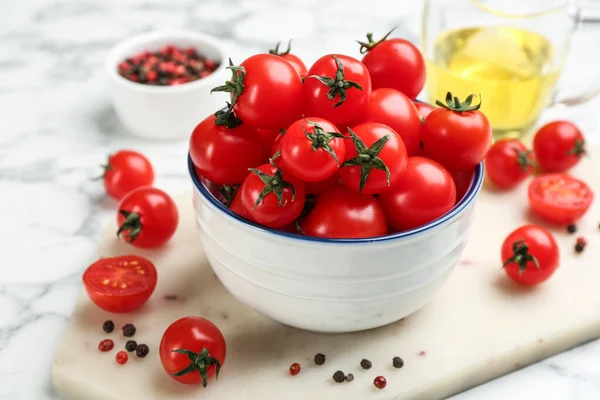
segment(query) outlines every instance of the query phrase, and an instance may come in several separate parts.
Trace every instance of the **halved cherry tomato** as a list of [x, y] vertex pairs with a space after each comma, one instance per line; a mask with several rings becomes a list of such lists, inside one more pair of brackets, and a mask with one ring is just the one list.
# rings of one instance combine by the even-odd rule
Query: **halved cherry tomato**
[[144, 257], [133, 255], [126, 255], [116, 257], [100, 259], [89, 266], [83, 274], [83, 284], [92, 302], [105, 311], [116, 313], [125, 313], [132, 312], [138, 309], [149, 299], [155, 288], [157, 281], [157, 272], [153, 263]]
[[435, 107], [429, 104], [422, 101], [416, 100], [414, 100], [414, 103], [418, 111], [421, 118], [425, 119], [435, 108]]
[[554, 121], [543, 126], [535, 135], [533, 145], [535, 156], [541, 168], [547, 172], [564, 172], [576, 165], [585, 153], [585, 140], [581, 132], [576, 125], [568, 121]]
[[278, 42], [275, 48], [271, 50], [269, 50], [269, 54], [277, 55], [289, 62], [299, 74], [301, 78], [305, 77], [307, 73], [307, 68], [304, 63], [297, 55], [290, 53], [291, 49], [291, 39], [288, 43], [287, 49], [283, 52], [279, 52], [280, 43]]
[[107, 193], [114, 198], [119, 200], [125, 195], [132, 190], [142, 186], [152, 186], [155, 175], [151, 164], [145, 156], [138, 152], [130, 150], [122, 150], [110, 155], [107, 164], [104, 168], [103, 182]]
[[534, 161], [533, 153], [526, 148], [525, 145], [516, 139], [503, 139], [494, 143], [489, 151], [485, 161], [486, 171], [491, 181], [498, 187], [508, 189], [516, 186], [532, 174], [535, 162]]
[[568, 175], [560, 173], [554, 174], [547, 174], [539, 176], [530, 183], [528, 192], [529, 202], [532, 210], [541, 217], [551, 222], [566, 225], [573, 223], [581, 218], [588, 210], [593, 200], [593, 193], [589, 186], [582, 181]]

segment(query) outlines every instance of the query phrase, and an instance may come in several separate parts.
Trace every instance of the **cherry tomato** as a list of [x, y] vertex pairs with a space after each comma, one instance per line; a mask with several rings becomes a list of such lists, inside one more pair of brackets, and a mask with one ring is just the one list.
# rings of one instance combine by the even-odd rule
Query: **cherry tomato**
[[103, 177], [103, 181], [106, 192], [115, 199], [119, 200], [125, 195], [132, 190], [142, 186], [152, 186], [155, 175], [151, 164], [147, 158], [140, 153], [129, 150], [121, 150], [109, 156], [107, 165], [103, 167], [105, 171]]
[[380, 205], [373, 196], [359, 193], [341, 185], [335, 185], [321, 193], [317, 198], [314, 208], [300, 224], [303, 233], [309, 236], [329, 238], [364, 238], [380, 236], [387, 234], [387, 225], [384, 213]]
[[436, 108], [431, 105], [427, 103], [418, 100], [414, 100], [414, 103], [418, 111], [421, 118], [425, 119], [425, 118]]
[[325, 180], [335, 174], [345, 159], [345, 136], [340, 133], [335, 125], [325, 119], [312, 117], [299, 120], [290, 125], [281, 141], [281, 157], [284, 162], [285, 170], [305, 182], [317, 182]]
[[333, 186], [340, 182], [339, 174], [335, 172], [335, 174], [328, 178], [322, 181], [316, 182], [305, 182], [305, 192], [307, 195], [312, 194], [316, 194], [320, 193]]
[[387, 217], [389, 225], [399, 231], [409, 230], [426, 224], [438, 218], [450, 210], [456, 204], [456, 189], [451, 174], [438, 163], [427, 158], [419, 157], [409, 157], [405, 172], [391, 190], [381, 194], [378, 199]]
[[83, 274], [83, 284], [92, 302], [105, 311], [116, 313], [126, 313], [135, 311], [144, 305], [154, 291], [157, 281], [157, 272], [153, 263], [144, 257], [133, 255], [124, 255], [116, 257], [100, 259], [89, 266]]
[[566, 174], [557, 173], [555, 174], [547, 174], [536, 177], [530, 184], [528, 193], [529, 201], [532, 210], [541, 217], [551, 222], [566, 225], [573, 223], [581, 218], [588, 210], [593, 200], [593, 191], [583, 182]]
[[492, 136], [491, 126], [484, 114], [478, 111], [479, 105], [471, 106], [472, 96], [468, 97], [466, 101], [461, 103], [449, 93], [445, 104], [438, 102], [439, 108], [434, 109], [425, 120], [422, 135], [424, 147], [429, 156], [440, 163], [450, 171], [466, 171], [471, 170], [484, 159], [490, 147]]
[[388, 126], [396, 131], [400, 136], [404, 142], [408, 156], [416, 155], [420, 145], [421, 139], [422, 123], [418, 112], [412, 101], [402, 93], [394, 89], [385, 88], [373, 90], [364, 118], [366, 122], [377, 122]]
[[280, 129], [256, 129], [256, 131], [260, 137], [261, 140], [265, 149], [265, 154], [269, 154], [276, 138], [280, 135]]
[[280, 43], [278, 42], [275, 49], [269, 50], [269, 54], [277, 55], [289, 62], [299, 74], [301, 78], [305, 77], [307, 73], [307, 69], [303, 61], [299, 57], [294, 54], [290, 53], [291, 49], [291, 39], [288, 43], [287, 49], [283, 52], [279, 52], [279, 47]]
[[119, 228], [117, 235], [122, 237], [129, 243], [137, 247], [146, 248], [156, 248], [167, 242], [175, 233], [178, 223], [178, 213], [176, 205], [172, 198], [160, 189], [149, 187], [141, 187], [124, 196], [119, 205], [117, 221]]
[[241, 199], [241, 192], [242, 191], [238, 190], [235, 195], [230, 205], [229, 204], [229, 209], [240, 216], [244, 218], [249, 219], [247, 214], [242, 204]]
[[497, 186], [501, 188], [510, 188], [514, 187], [526, 179], [533, 172], [534, 164], [533, 153], [526, 148], [525, 145], [516, 139], [505, 139], [495, 142], [489, 151], [485, 161], [486, 171], [491, 181]]
[[545, 125], [539, 129], [534, 138], [533, 147], [537, 161], [542, 169], [547, 172], [564, 172], [576, 165], [585, 153], [585, 141], [581, 132], [574, 123], [566, 121], [555, 121]]
[[301, 214], [305, 200], [304, 183], [269, 163], [252, 170], [240, 188], [242, 205], [250, 219], [265, 226], [273, 228], [280, 228], [293, 222]]
[[517, 283], [523, 285], [536, 285], [548, 279], [554, 272], [559, 264], [559, 250], [556, 241], [550, 232], [536, 225], [526, 225], [520, 227], [508, 235], [502, 244], [501, 255], [505, 271], [512, 280]]
[[216, 115], [211, 115], [197, 125], [191, 135], [189, 147], [192, 161], [203, 177], [218, 185], [230, 185], [242, 183], [248, 173], [248, 169], [258, 166], [265, 162], [267, 156], [261, 136], [254, 130], [243, 124], [230, 128], [220, 125], [216, 125]]
[[226, 342], [220, 330], [211, 322], [205, 318], [191, 316], [182, 318], [171, 324], [163, 334], [159, 348], [159, 354], [163, 368], [173, 379], [184, 384], [195, 384], [202, 383], [203, 387], [207, 387], [207, 380], [216, 374], [217, 378], [226, 356]]
[[286, 132], [284, 129], [274, 140], [271, 147], [270, 153], [270, 157], [272, 157], [278, 152], [276, 151], [280, 151], [281, 142]]
[[367, 53], [364, 57], [362, 61], [369, 71], [373, 85], [373, 89], [384, 88], [393, 88], [403, 93], [411, 99], [415, 99], [423, 88], [425, 82], [426, 72], [425, 62], [421, 53], [418, 48], [408, 41], [399, 38], [387, 39], [389, 32], [384, 38], [377, 42], [373, 41], [371, 33], [367, 34], [368, 43], [361, 42], [361, 54]]
[[474, 178], [475, 173], [474, 169], [469, 171], [454, 171], [450, 172], [454, 181], [456, 189], [456, 199], [458, 203], [463, 198], [471, 186]]
[[406, 167], [407, 157], [406, 148], [401, 138], [391, 127], [378, 123], [364, 123], [353, 128], [348, 132], [352, 135], [354, 146], [349, 140], [346, 144], [346, 160], [339, 172], [340, 177], [345, 185], [354, 190], [367, 194], [375, 194], [387, 191], [398, 182]]
[[318, 59], [310, 68], [304, 83], [304, 102], [305, 114], [323, 118], [335, 124], [343, 124], [362, 116], [366, 110], [371, 93], [371, 81], [367, 69], [360, 61], [348, 56], [336, 54], [329, 54]]

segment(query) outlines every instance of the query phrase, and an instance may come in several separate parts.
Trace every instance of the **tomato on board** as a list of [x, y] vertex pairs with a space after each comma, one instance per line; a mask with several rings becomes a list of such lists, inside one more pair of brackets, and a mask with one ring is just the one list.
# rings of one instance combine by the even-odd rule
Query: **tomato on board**
[[438, 100], [439, 107], [435, 109], [429, 114], [424, 123], [422, 136], [424, 148], [429, 156], [440, 163], [450, 171], [467, 171], [472, 169], [485, 158], [490, 147], [492, 139], [491, 125], [485, 115], [479, 111], [480, 104], [472, 105], [473, 95], [469, 96], [465, 101], [461, 102], [448, 93], [445, 104]]
[[304, 183], [278, 168], [270, 164], [265, 164], [252, 170], [240, 188], [242, 205], [250, 219], [262, 225], [273, 228], [280, 228], [293, 222], [301, 214], [305, 201]]
[[126, 255], [116, 257], [100, 259], [89, 266], [83, 274], [83, 284], [92, 302], [105, 311], [116, 313], [125, 313], [132, 312], [138, 309], [149, 299], [155, 288], [157, 281], [157, 272], [153, 263], [144, 257], [133, 255]]
[[583, 135], [576, 125], [568, 121], [555, 121], [545, 125], [539, 129], [534, 138], [533, 145], [536, 159], [541, 168], [547, 172], [564, 172], [576, 165], [585, 153], [585, 141]]
[[502, 139], [493, 144], [488, 153], [485, 161], [486, 171], [489, 178], [497, 187], [509, 189], [516, 186], [533, 173], [535, 163], [533, 153], [527, 149], [523, 143], [516, 139]]
[[404, 94], [394, 89], [385, 88], [373, 90], [364, 118], [365, 122], [377, 122], [388, 126], [396, 131], [400, 136], [405, 144], [408, 156], [416, 155], [420, 147], [421, 139], [422, 123], [417, 109], [412, 101]]
[[163, 368], [173, 379], [184, 384], [195, 384], [202, 383], [203, 387], [207, 387], [207, 380], [214, 376], [218, 377], [221, 368], [225, 361], [226, 353], [226, 342], [220, 330], [210, 321], [200, 317], [191, 316], [182, 318], [172, 323], [163, 334], [159, 348], [159, 354]]
[[529, 286], [538, 284], [548, 279], [554, 272], [559, 264], [559, 250], [556, 242], [552, 234], [545, 229], [535, 225], [526, 225], [520, 227], [508, 235], [502, 245], [501, 256], [505, 271], [512, 280], [519, 284]]
[[192, 161], [202, 176], [214, 183], [220, 185], [226, 185], [241, 184], [248, 174], [248, 169], [263, 164], [268, 157], [261, 136], [253, 129], [244, 124], [233, 124], [231, 128], [224, 125], [217, 125], [217, 119], [216, 115], [210, 115], [196, 126], [190, 138], [189, 148]]
[[452, 177], [446, 169], [435, 161], [422, 157], [409, 157], [405, 171], [392, 189], [380, 195], [379, 199], [387, 218], [389, 225], [398, 231], [413, 229], [426, 224], [438, 218], [450, 210], [456, 204], [456, 188]]
[[384, 192], [395, 185], [406, 168], [407, 157], [406, 148], [401, 138], [391, 127], [378, 123], [365, 123], [348, 130], [353, 141], [353, 145], [349, 140], [346, 144], [346, 160], [338, 172], [344, 184], [355, 191], [367, 194], [375, 194]]
[[335, 124], [344, 124], [361, 117], [365, 112], [371, 93], [371, 81], [367, 69], [360, 61], [348, 56], [336, 54], [329, 54], [318, 59], [310, 68], [304, 83], [304, 114], [323, 118]]
[[403, 93], [411, 99], [415, 99], [423, 88], [426, 76], [426, 69], [425, 62], [421, 53], [418, 48], [408, 41], [400, 38], [387, 39], [391, 31], [379, 41], [374, 41], [371, 33], [366, 34], [368, 42], [358, 42], [361, 46], [360, 50], [361, 54], [366, 53], [362, 61], [369, 71], [372, 81], [373, 89], [384, 88], [392, 88], [398, 90]]
[[335, 185], [320, 194], [317, 198], [313, 209], [299, 224], [304, 235], [328, 238], [365, 238], [385, 235], [388, 231], [384, 212], [381, 206], [373, 196], [359, 193], [341, 185]]
[[153, 187], [142, 187], [132, 191], [123, 198], [118, 207], [117, 223], [119, 227], [116, 235], [123, 238], [129, 243], [137, 247], [146, 248], [156, 248], [167, 242], [175, 233], [178, 223], [178, 211], [175, 203], [171, 197], [161, 190]]
[[471, 170], [469, 171], [452, 171], [450, 172], [454, 181], [456, 189], [456, 198], [457, 202], [461, 201], [470, 188], [474, 178], [475, 170]]
[[290, 39], [286, 50], [282, 52], [279, 51], [280, 42], [279, 41], [274, 49], [269, 50], [269, 54], [276, 55], [284, 59], [290, 63], [298, 73], [302, 79], [307, 75], [307, 68], [304, 63], [296, 54], [290, 53], [291, 49], [291, 41]]
[[280, 143], [281, 156], [285, 170], [297, 178], [307, 182], [317, 182], [325, 180], [335, 174], [345, 159], [345, 145], [346, 137], [340, 133], [334, 124], [322, 118], [309, 117], [297, 121], [290, 125]]
[[138, 152], [130, 150], [121, 150], [109, 156], [107, 165], [103, 166], [104, 170], [103, 181], [106, 192], [115, 199], [119, 200], [125, 195], [132, 190], [142, 186], [152, 186], [155, 176], [151, 163], [145, 156]]
[[436, 108], [431, 105], [422, 101], [416, 100], [414, 100], [414, 105], [415, 105], [420, 116], [423, 120]]
[[568, 175], [560, 173], [546, 174], [537, 177], [530, 183], [528, 193], [529, 203], [533, 211], [538, 215], [546, 220], [554, 223], [567, 225], [575, 222], [581, 218], [588, 210], [593, 200], [594, 195], [589, 186], [582, 181]]

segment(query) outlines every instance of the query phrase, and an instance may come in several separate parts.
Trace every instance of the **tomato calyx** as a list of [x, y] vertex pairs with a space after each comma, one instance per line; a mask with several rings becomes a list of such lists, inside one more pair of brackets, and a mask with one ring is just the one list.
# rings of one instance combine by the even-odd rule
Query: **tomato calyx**
[[391, 33], [397, 28], [397, 26], [393, 28], [384, 36], [384, 37], [377, 41], [373, 41], [373, 34], [374, 33], [370, 32], [366, 34], [368, 42], [362, 42], [357, 40], [357, 42], [360, 46], [360, 54], [364, 54], [376, 47], [377, 45], [386, 40]]
[[334, 55], [332, 55], [337, 64], [337, 70], [335, 75], [335, 79], [325, 76], [312, 75], [307, 78], [313, 78], [318, 80], [330, 89], [327, 95], [328, 100], [333, 101], [337, 95], [339, 97], [339, 101], [334, 104], [332, 108], [335, 108], [342, 105], [346, 99], [347, 95], [347, 90], [351, 88], [355, 88], [362, 91], [363, 89], [359, 83], [353, 81], [345, 80], [344, 67], [339, 58]]
[[240, 186], [240, 185], [235, 184], [237, 185], [222, 185], [219, 190], [221, 194], [225, 200], [224, 204], [228, 207], [230, 206], [236, 194], [236, 193]]
[[292, 39], [291, 38], [288, 42], [288, 44], [286, 50], [283, 52], [279, 52], [279, 47], [281, 42], [277, 42], [277, 43], [274, 49], [271, 49], [267, 52], [270, 54], [278, 56], [281, 56], [289, 54], [291, 50], [291, 43]]
[[122, 233], [125, 233], [122, 235], [128, 243], [133, 243], [134, 241], [141, 232], [142, 226], [139, 214], [135, 212], [131, 212], [124, 210], [119, 210], [119, 213], [125, 217], [125, 219], [119, 228], [117, 232], [117, 237], [121, 236]]
[[527, 172], [528, 168], [531, 167], [535, 167], [535, 161], [533, 160], [529, 157], [532, 153], [532, 151], [530, 150], [521, 151], [517, 149], [515, 149], [515, 151], [517, 155], [517, 162], [521, 168], [523, 172]]
[[575, 140], [575, 141], [573, 148], [566, 152], [567, 155], [573, 155], [578, 157], [579, 158], [582, 156], [587, 154], [587, 152], [585, 146], [585, 141], [583, 140]]
[[239, 96], [244, 92], [244, 82], [246, 71], [244, 67], [234, 65], [230, 57], [229, 59], [229, 65], [227, 69], [231, 70], [232, 74], [232, 79], [225, 82], [225, 84], [211, 89], [210, 93], [217, 92], [222, 92], [231, 93], [231, 103], [227, 102], [227, 110], [220, 110], [215, 113], [216, 119], [214, 124], [221, 126], [226, 126], [229, 128], [233, 128], [241, 124], [242, 122], [233, 112], [233, 108], [237, 101]]
[[390, 170], [382, 159], [378, 157], [384, 146], [390, 138], [389, 134], [382, 137], [374, 143], [370, 148], [349, 128], [348, 128], [358, 155], [346, 161], [342, 165], [342, 167], [353, 166], [361, 166], [360, 176], [359, 191], [361, 192], [373, 168], [379, 170], [386, 172], [387, 185], [390, 186]]
[[178, 349], [172, 350], [172, 352], [187, 355], [190, 360], [190, 364], [183, 369], [172, 374], [174, 376], [182, 376], [197, 371], [199, 372], [202, 379], [202, 386], [207, 387], [207, 375], [209, 367], [216, 366], [216, 376], [217, 380], [220, 371], [221, 365], [220, 361], [215, 358], [211, 357], [207, 348], [203, 348], [200, 353], [195, 353], [189, 350], [183, 349]]
[[[306, 138], [312, 142], [312, 150], [316, 152], [319, 147], [321, 148], [331, 155], [335, 161], [337, 166], [339, 166], [339, 161], [337, 155], [331, 147], [329, 142], [335, 138], [339, 138], [346, 139], [347, 137], [342, 134], [338, 132], [325, 132], [323, 128], [319, 125], [317, 123], [308, 121], [307, 122], [306, 118], [302, 124], [302, 128], [305, 134]], [[314, 129], [314, 133], [308, 132], [305, 127], [305, 122], [313, 125]]]
[[451, 92], [448, 92], [446, 96], [445, 103], [439, 100], [436, 100], [436, 105], [437, 105], [458, 113], [463, 112], [479, 110], [481, 103], [481, 95], [478, 96], [480, 100], [478, 104], [473, 105], [472, 102], [475, 96], [474, 94], [469, 95], [463, 103], [456, 96], [452, 96]]
[[514, 263], [519, 265], [519, 274], [526, 270], [526, 266], [529, 261], [533, 262], [536, 268], [540, 271], [540, 266], [538, 261], [536, 257], [529, 253], [529, 247], [525, 241], [526, 240], [518, 240], [512, 244], [513, 256], [508, 259], [504, 262], [503, 267], [505, 267], [509, 264]]
[[290, 188], [292, 196], [292, 202], [295, 198], [295, 189], [293, 185], [283, 179], [283, 174], [282, 170], [278, 168], [276, 172], [271, 176], [257, 169], [250, 168], [249, 171], [257, 175], [265, 185], [265, 186], [257, 198], [253, 208], [256, 209], [262, 200], [270, 193], [274, 193], [277, 198], [280, 207], [284, 207], [287, 203], [283, 201], [283, 189]]

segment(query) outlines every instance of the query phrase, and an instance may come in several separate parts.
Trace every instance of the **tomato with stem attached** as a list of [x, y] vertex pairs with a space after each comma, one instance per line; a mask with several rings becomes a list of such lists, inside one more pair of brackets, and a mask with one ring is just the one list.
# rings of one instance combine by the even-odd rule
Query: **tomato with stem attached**
[[488, 153], [485, 161], [486, 171], [489, 178], [497, 187], [506, 189], [515, 187], [533, 173], [535, 163], [533, 153], [525, 147], [523, 143], [516, 139], [502, 139], [493, 144]]
[[133, 189], [144, 186], [152, 186], [155, 176], [153, 168], [149, 160], [142, 154], [138, 152], [130, 150], [121, 150], [109, 156], [107, 164], [102, 166], [104, 169], [104, 173], [102, 177], [106, 192], [112, 197], [119, 200]]
[[290, 53], [291, 49], [291, 40], [289, 40], [286, 51], [280, 52], [279, 50], [280, 42], [278, 42], [274, 49], [269, 50], [269, 54], [277, 55], [290, 63], [298, 73], [302, 79], [307, 75], [307, 68], [304, 63], [296, 54]]
[[547, 124], [539, 129], [534, 138], [533, 145], [535, 156], [540, 167], [546, 172], [564, 172], [576, 165], [586, 152], [585, 147], [585, 140], [581, 132], [576, 125], [568, 121], [555, 121]]

